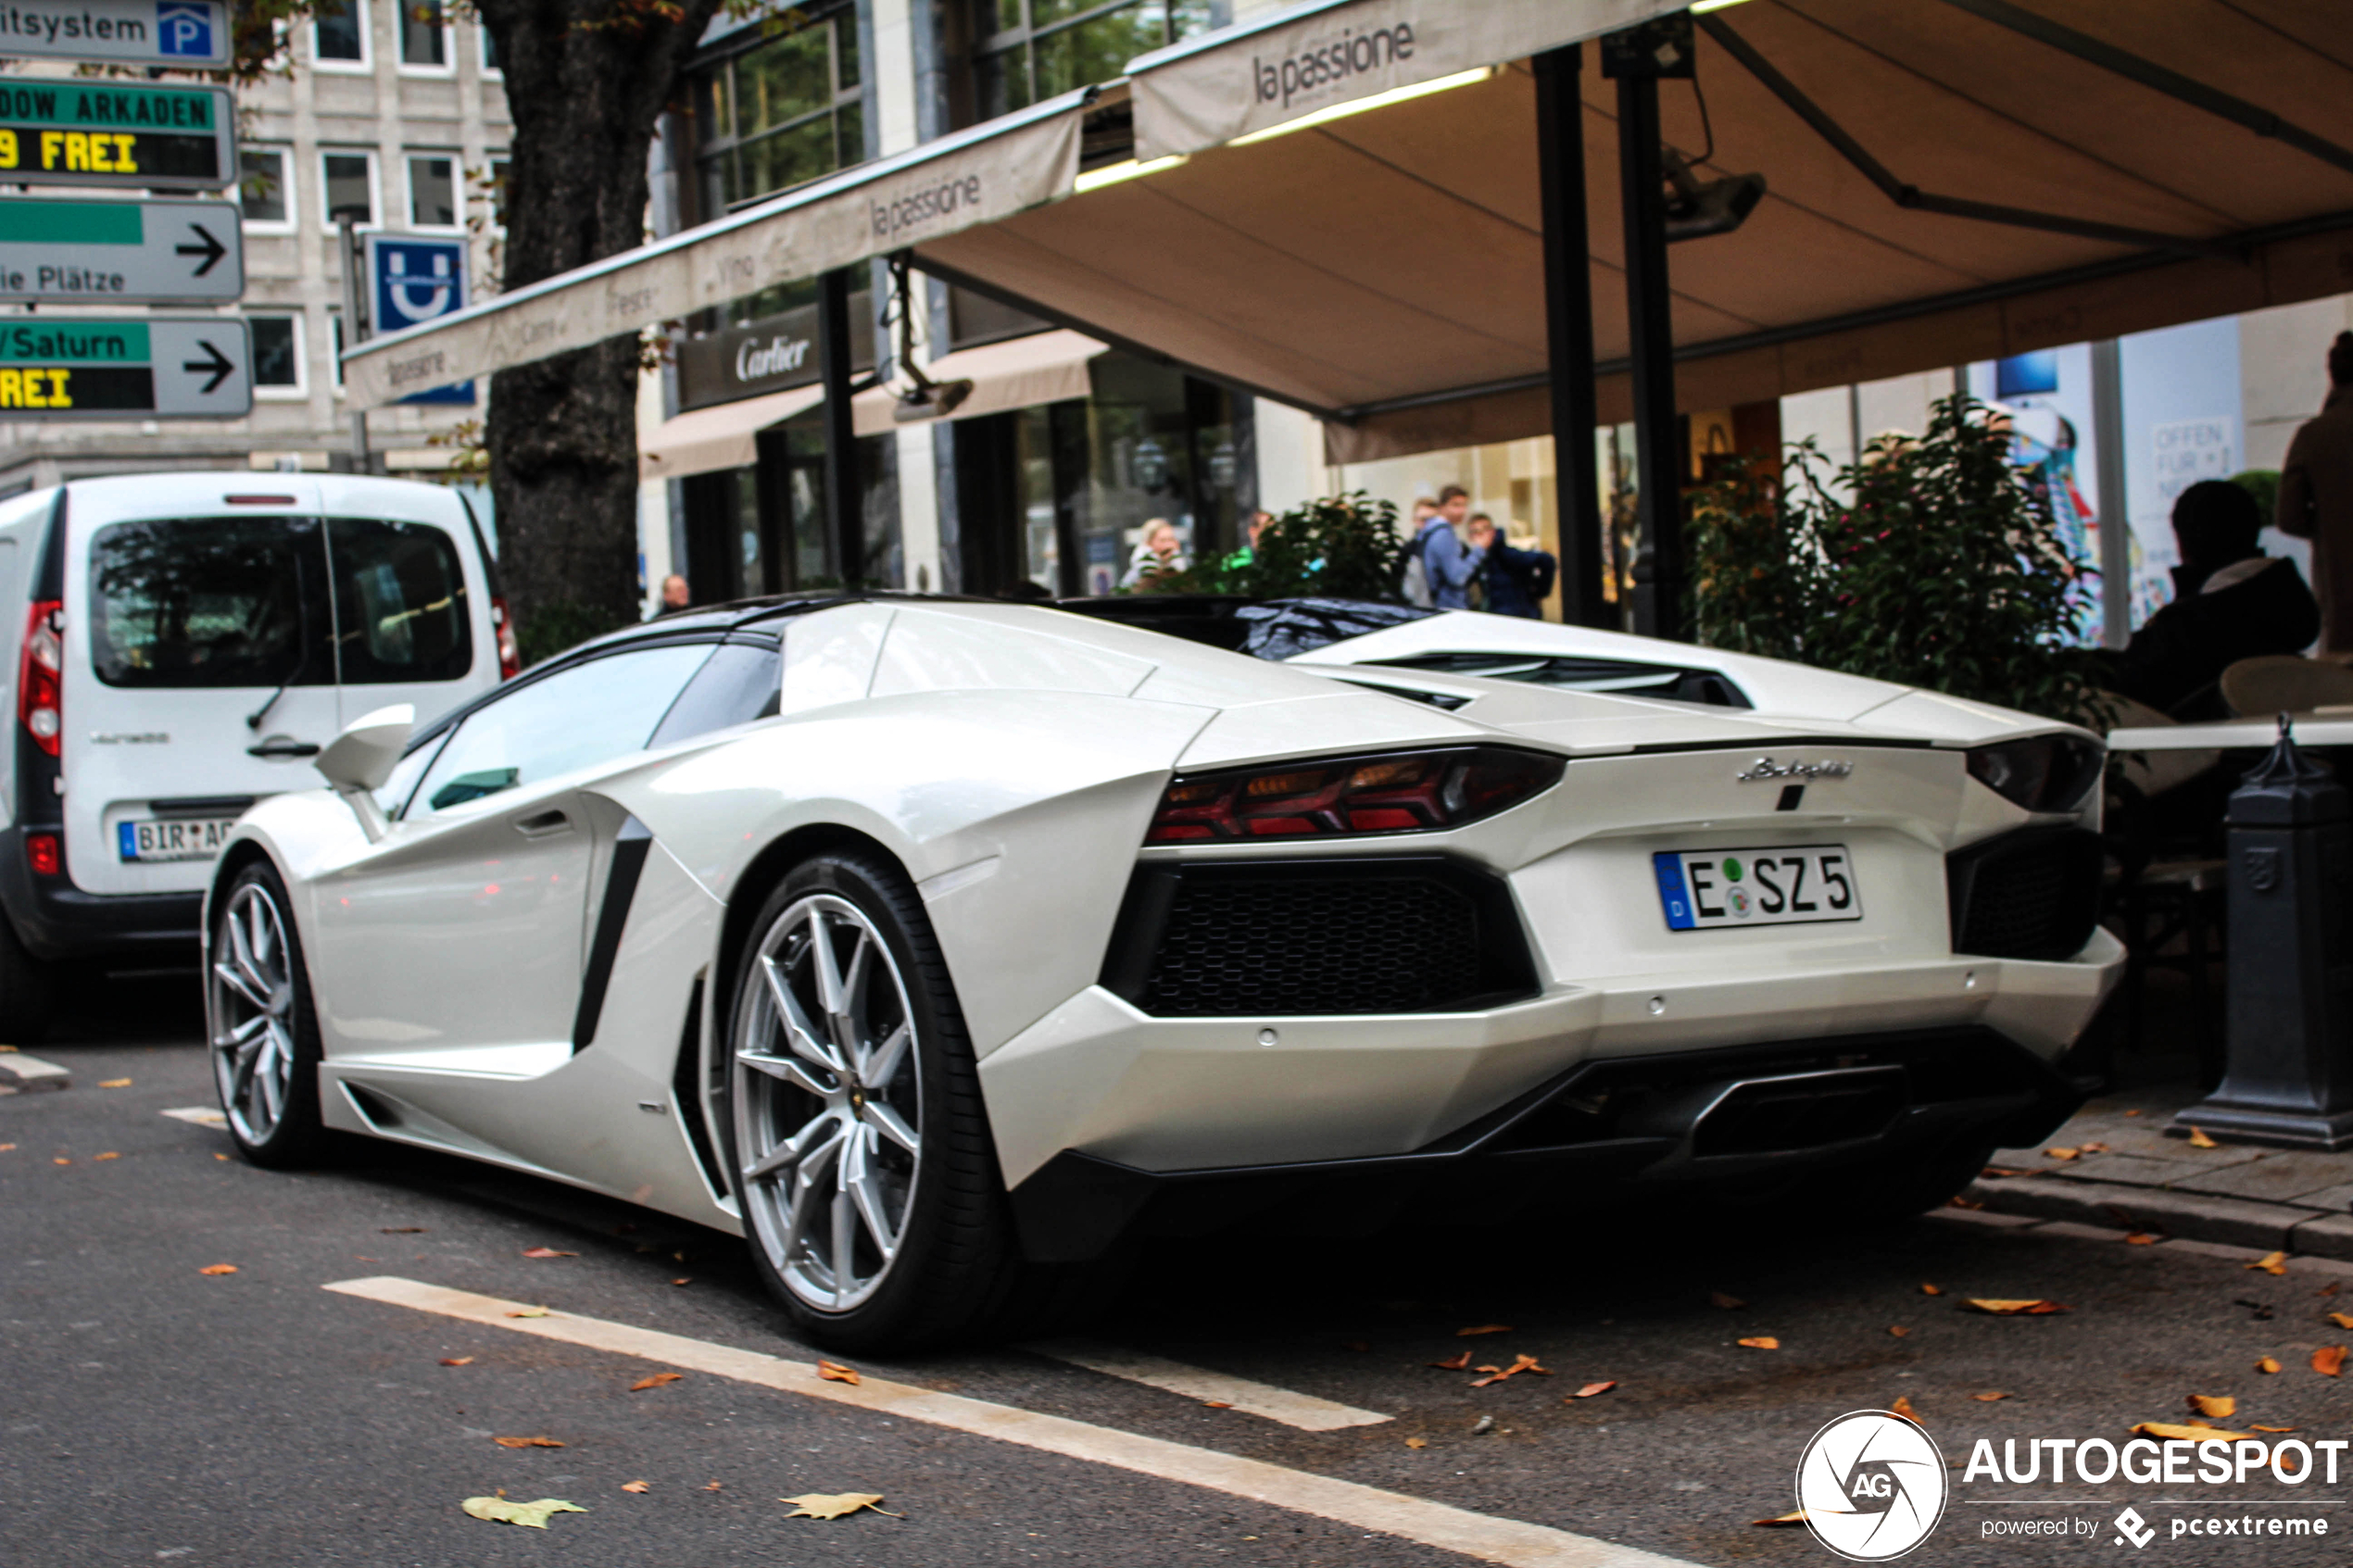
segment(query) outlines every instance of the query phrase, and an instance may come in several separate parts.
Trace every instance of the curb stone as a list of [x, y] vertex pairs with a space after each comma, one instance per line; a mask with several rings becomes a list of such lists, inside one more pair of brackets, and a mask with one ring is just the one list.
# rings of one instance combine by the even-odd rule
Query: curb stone
[[42, 1090], [61, 1090], [70, 1086], [71, 1077], [69, 1069], [38, 1058], [12, 1051], [0, 1057], [0, 1093], [11, 1094]]
[[2291, 1206], [2082, 1180], [2029, 1176], [1977, 1180], [1964, 1195], [1991, 1211], [2075, 1223], [2111, 1230], [2120, 1225], [2175, 1237], [2271, 1250], [2285, 1250], [2306, 1225], [2335, 1224], [2308, 1233], [2316, 1244], [2308, 1249], [2332, 1256], [2353, 1257], [2353, 1215], [2330, 1215]]

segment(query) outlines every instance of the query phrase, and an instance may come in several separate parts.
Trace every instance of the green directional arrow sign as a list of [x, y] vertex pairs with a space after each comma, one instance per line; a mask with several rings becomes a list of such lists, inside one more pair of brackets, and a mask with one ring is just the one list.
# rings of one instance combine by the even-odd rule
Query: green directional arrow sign
[[237, 418], [251, 410], [250, 349], [245, 321], [226, 317], [182, 319], [70, 318], [43, 315], [0, 321], [0, 421], [120, 419], [129, 416]]
[[0, 301], [77, 303], [185, 303], [234, 301], [244, 294], [242, 231], [238, 207], [219, 200], [91, 201], [44, 198], [0, 198]]

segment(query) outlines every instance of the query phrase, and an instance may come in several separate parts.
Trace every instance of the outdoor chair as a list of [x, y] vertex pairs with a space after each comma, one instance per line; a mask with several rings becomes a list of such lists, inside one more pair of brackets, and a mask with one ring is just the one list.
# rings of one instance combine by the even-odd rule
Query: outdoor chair
[[2353, 705], [2353, 669], [2335, 663], [2289, 654], [2244, 659], [2229, 666], [2221, 676], [2220, 688], [2224, 702], [2233, 716], [2246, 718], [2267, 717], [2280, 712], [2309, 713], [2320, 709]]

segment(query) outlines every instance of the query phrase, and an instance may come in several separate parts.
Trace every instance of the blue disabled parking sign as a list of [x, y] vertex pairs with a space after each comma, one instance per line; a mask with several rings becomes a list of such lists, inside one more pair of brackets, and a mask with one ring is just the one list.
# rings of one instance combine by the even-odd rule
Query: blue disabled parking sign
[[[371, 233], [365, 236], [363, 270], [370, 293], [373, 334], [380, 336], [431, 322], [465, 307], [468, 243], [464, 237], [443, 238]], [[470, 381], [408, 395], [397, 401], [407, 404], [472, 405], [476, 400], [474, 383]]]

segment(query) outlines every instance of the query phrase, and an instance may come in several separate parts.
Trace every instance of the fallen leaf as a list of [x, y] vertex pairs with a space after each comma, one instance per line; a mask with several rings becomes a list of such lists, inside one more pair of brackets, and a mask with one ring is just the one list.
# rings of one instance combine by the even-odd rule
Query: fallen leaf
[[544, 1436], [494, 1436], [493, 1441], [499, 1446], [518, 1449], [531, 1448], [560, 1449], [566, 1446], [563, 1442]]
[[1206, 1400], [1202, 1402], [1204, 1408], [1216, 1409], [1233, 1409], [1231, 1402], [1219, 1400]]
[[1405, 1447], [1415, 1449], [1426, 1449], [1428, 1445], [1428, 1439], [1418, 1436], [1410, 1436], [1404, 1440]]
[[2045, 1315], [2071, 1311], [2068, 1306], [2044, 1299], [1982, 1298], [1965, 1298], [1965, 1305], [1978, 1311], [1993, 1315]]
[[2138, 1109], [2131, 1109], [2126, 1110], [2122, 1113], [2128, 1117], [2140, 1117], [2144, 1112]]
[[1709, 1296], [1711, 1304], [1718, 1308], [1727, 1310], [1735, 1310], [1746, 1307], [1748, 1303], [1738, 1298], [1720, 1291], [1710, 1291]]
[[1488, 1324], [1463, 1328], [1456, 1331], [1456, 1336], [1461, 1337], [1509, 1332], [1513, 1331], [1509, 1325], [1494, 1324]]
[[238, 1273], [237, 1266], [225, 1263], [217, 1263], [200, 1268], [197, 1272], [205, 1275], [224, 1275]]
[[826, 1360], [820, 1360], [816, 1364], [815, 1371], [821, 1379], [845, 1383], [854, 1386], [861, 1384], [861, 1375], [855, 1369]]
[[2130, 1429], [2133, 1435], [2167, 1439], [2196, 1441], [2212, 1440], [2233, 1440], [2245, 1437], [2249, 1434], [2229, 1431], [2200, 1424], [2178, 1424], [2146, 1422], [2136, 1424]]
[[1941, 1296], [1944, 1292], [1942, 1287], [1931, 1283], [1924, 1283], [1919, 1287], [1920, 1293], [1931, 1297]]
[[2023, 1175], [2029, 1173], [2023, 1169], [1989, 1165], [1982, 1169], [1981, 1175], [1987, 1179], [2001, 1179]]
[[2217, 1148], [2219, 1145], [2199, 1128], [2194, 1125], [2186, 1141], [2190, 1147], [2206, 1149]]
[[10, 1151], [14, 1151], [19, 1146], [14, 1143], [0, 1144], [0, 1152]]
[[2275, 1276], [2282, 1275], [2286, 1272], [2286, 1254], [2283, 1251], [2272, 1251], [2260, 1259], [2242, 1266], [2248, 1271], [2260, 1271]]
[[231, 1156], [225, 1153], [220, 1153], [216, 1152], [212, 1157], [217, 1160], [220, 1160], [225, 1161], [230, 1160]]
[[1947, 1206], [1958, 1209], [1971, 1210], [1982, 1210], [1986, 1205], [1982, 1201], [1975, 1200], [1959, 1194], [1956, 1194], [1946, 1199]]
[[671, 1286], [682, 1287], [689, 1286], [692, 1282], [691, 1276], [673, 1277], [670, 1282]]
[[2103, 1142], [2086, 1141], [2078, 1146], [2082, 1153], [2086, 1153], [2109, 1152], [2109, 1147]]
[[132, 1079], [127, 1077], [98, 1082], [97, 1086], [104, 1089], [113, 1089], [132, 1086]]
[[717, 1492], [723, 1489], [722, 1482], [714, 1480], [706, 1485], [702, 1489], [707, 1492]]
[[2256, 1370], [2264, 1374], [2276, 1374], [2282, 1370], [2281, 1362], [2267, 1354], [2255, 1363]]
[[574, 1257], [578, 1256], [577, 1252], [561, 1250], [541, 1246], [522, 1250], [522, 1256], [531, 1259], [547, 1259]]
[[1806, 1521], [1806, 1512], [1802, 1509], [1779, 1516], [1751, 1521], [1753, 1525], [1771, 1527], [1803, 1525]]
[[684, 1374], [668, 1372], [651, 1374], [631, 1385], [629, 1392], [642, 1391], [682, 1380]]
[[1617, 1380], [1607, 1380], [1587, 1384], [1568, 1398], [1575, 1399], [1590, 1399], [1610, 1391], [1617, 1386]]
[[67, 1166], [71, 1164], [70, 1159], [63, 1157], [55, 1157], [52, 1163], [58, 1166]]
[[1340, 1343], [1340, 1348], [1353, 1352], [1365, 1352], [1370, 1350], [1371, 1347], [1368, 1342], [1360, 1340], [1353, 1340]]
[[1899, 1396], [1892, 1402], [1891, 1411], [1906, 1419], [1917, 1420], [1917, 1412], [1906, 1397]]
[[1468, 1367], [1471, 1358], [1471, 1352], [1466, 1349], [1447, 1360], [1425, 1363], [1428, 1367], [1440, 1370], [1459, 1371]]
[[2341, 1282], [2334, 1281], [2316, 1293], [2322, 1297], [2333, 1297], [2336, 1295], [2340, 1288]]
[[1989, 1391], [1971, 1395], [1971, 1399], [1978, 1402], [1996, 1402], [2012, 1397], [2007, 1393], [2000, 1391]]
[[650, 1491], [648, 1481], [638, 1479], [623, 1485], [621, 1489], [627, 1493], [641, 1494]]
[[2326, 1314], [2327, 1321], [2341, 1328], [2353, 1329], [2353, 1316], [2341, 1312], [2333, 1311]]
[[793, 1512], [785, 1516], [833, 1520], [865, 1509], [888, 1513], [878, 1506], [885, 1497], [878, 1494], [812, 1494], [777, 1499], [796, 1504]]
[[1767, 1336], [1742, 1338], [1737, 1342], [1741, 1347], [1770, 1350], [1779, 1349], [1781, 1344], [1777, 1337]]
[[2298, 1429], [2291, 1427], [2250, 1424], [2250, 1431], [2275, 1434], [2292, 1433]]
[[548, 1517], [557, 1512], [586, 1512], [585, 1509], [561, 1499], [545, 1499], [527, 1503], [511, 1501], [501, 1497], [475, 1497], [464, 1500], [460, 1507], [471, 1516], [489, 1522], [500, 1522], [544, 1530]]
[[1541, 1366], [1537, 1357], [1524, 1353], [1517, 1355], [1510, 1367], [1498, 1371], [1481, 1368], [1491, 1375], [1474, 1380], [1470, 1386], [1476, 1387], [1484, 1386], [1505, 1380], [1523, 1372], [1529, 1372], [1547, 1376], [1554, 1375], [1549, 1370]]
[[523, 1319], [547, 1317], [549, 1311], [544, 1308], [527, 1308], [508, 1311], [505, 1315], [510, 1318]]
[[2135, 1232], [2127, 1235], [2124, 1239], [2128, 1245], [2144, 1246], [2156, 1245], [2160, 1239], [2158, 1235], [2145, 1232]]
[[2311, 1368], [2317, 1373], [2333, 1378], [2340, 1376], [2347, 1352], [2347, 1347], [2341, 1345], [2321, 1347], [2313, 1351], [2310, 1361]]
[[443, 1358], [440, 1361], [441, 1365], [448, 1367], [459, 1367], [473, 1364], [476, 1358], [470, 1356], [458, 1358]]
[[2081, 1150], [2075, 1148], [2048, 1148], [2043, 1151], [2045, 1157], [2064, 1161], [2076, 1160], [2080, 1156]]
[[398, 1227], [380, 1227], [380, 1234], [402, 1235], [409, 1234], [423, 1234], [427, 1227], [416, 1226], [402, 1226]]
[[2194, 1394], [2187, 1397], [2187, 1402], [2199, 1415], [2220, 1419], [2229, 1418], [2235, 1413], [2236, 1402], [2233, 1396], [2208, 1396]]
[[1887, 1332], [1892, 1336], [1899, 1338], [1908, 1336], [1911, 1329], [1903, 1325], [1889, 1325]]
[[94, 1159], [100, 1161], [115, 1160], [120, 1158], [120, 1152], [115, 1151], [98, 1153]]

